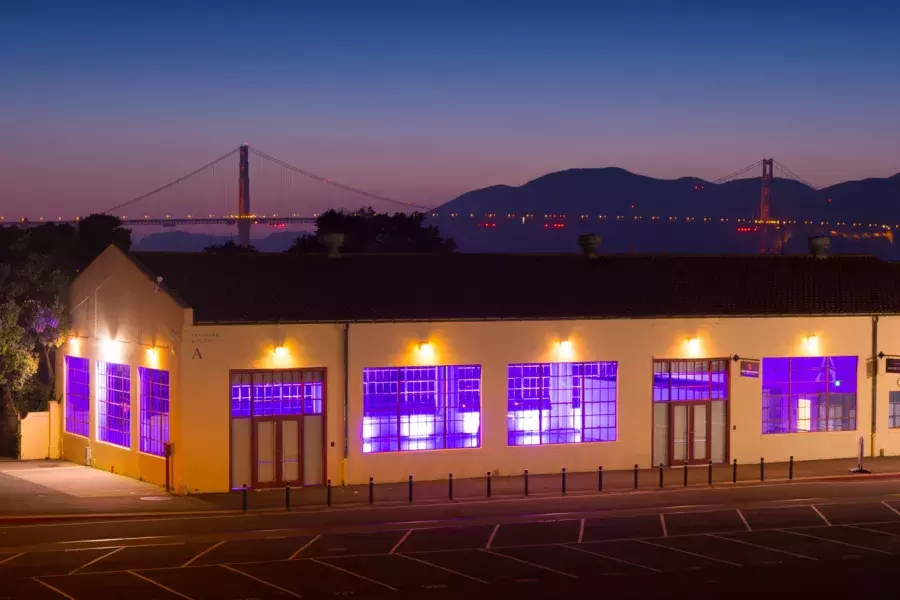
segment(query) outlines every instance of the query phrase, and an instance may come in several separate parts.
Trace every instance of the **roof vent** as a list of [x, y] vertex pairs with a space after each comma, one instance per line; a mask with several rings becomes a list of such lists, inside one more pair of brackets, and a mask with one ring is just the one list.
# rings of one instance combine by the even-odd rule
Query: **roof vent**
[[595, 234], [584, 234], [579, 236], [578, 241], [579, 245], [582, 249], [582, 255], [589, 258], [595, 258], [598, 256], [597, 251], [602, 243], [602, 236]]
[[813, 236], [808, 239], [808, 243], [809, 249], [813, 256], [818, 259], [822, 259], [827, 258], [828, 251], [830, 247], [830, 238], [826, 236]]
[[344, 241], [344, 233], [326, 233], [318, 235], [318, 240], [327, 251], [329, 257], [335, 258], [340, 256], [340, 249]]

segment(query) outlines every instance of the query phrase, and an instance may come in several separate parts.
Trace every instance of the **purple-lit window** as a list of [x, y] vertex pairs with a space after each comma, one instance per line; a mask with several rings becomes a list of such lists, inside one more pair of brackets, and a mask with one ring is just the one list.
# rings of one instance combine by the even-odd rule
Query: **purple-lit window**
[[610, 441], [616, 441], [617, 362], [575, 363], [512, 364], [508, 366], [508, 446]]
[[65, 428], [67, 432], [87, 437], [89, 436], [90, 393], [89, 359], [70, 356], [65, 356]]
[[856, 429], [857, 357], [853, 356], [830, 357], [762, 358], [762, 434], [835, 431], [851, 431]]
[[169, 371], [139, 367], [140, 395], [140, 451], [159, 456], [164, 456], [164, 446], [169, 440]]
[[96, 392], [97, 410], [97, 427], [99, 440], [128, 448], [131, 446], [131, 408], [130, 365], [104, 362], [97, 362], [97, 388]]
[[662, 402], [725, 400], [728, 395], [728, 369], [727, 360], [719, 359], [715, 360], [662, 360], [654, 361], [653, 370], [653, 402]]
[[476, 365], [456, 366], [403, 367], [395, 368], [367, 368], [363, 370], [363, 451], [367, 453], [453, 448], [472, 448], [480, 446], [480, 433], [481, 365]]
[[238, 372], [233, 372], [231, 376], [231, 410], [233, 418], [288, 415], [323, 414], [323, 393], [324, 371], [308, 369], [306, 370], [285, 370]]
[[900, 392], [892, 391], [889, 394], [889, 428], [900, 428]]

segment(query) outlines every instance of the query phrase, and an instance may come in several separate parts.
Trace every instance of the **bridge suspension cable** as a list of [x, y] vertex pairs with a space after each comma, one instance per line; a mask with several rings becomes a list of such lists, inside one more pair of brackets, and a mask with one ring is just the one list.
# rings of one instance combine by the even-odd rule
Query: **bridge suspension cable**
[[358, 194], [372, 199], [421, 210], [430, 210], [430, 208], [412, 203], [370, 193], [344, 184], [339, 183], [309, 172], [294, 166], [254, 148], [250, 147], [250, 151], [260, 157], [271, 161], [283, 167], [308, 178], [313, 179], [330, 186]]
[[784, 165], [776, 160], [774, 162], [775, 166], [781, 170], [782, 172], [790, 178], [809, 187], [814, 190], [818, 190], [818, 187], [805, 180], [797, 175]]
[[200, 173], [222, 161], [232, 156], [240, 150], [236, 148], [199, 168], [187, 174], [182, 176], [175, 180], [133, 199], [128, 201], [104, 210], [101, 214], [109, 214], [114, 211], [127, 207], [144, 199], [167, 189], [172, 188], [178, 184]]
[[741, 176], [754, 169], [758, 169], [762, 164], [763, 160], [759, 160], [753, 164], [720, 178], [712, 182], [715, 184], [720, 184], [725, 183], [732, 180], [740, 178]]

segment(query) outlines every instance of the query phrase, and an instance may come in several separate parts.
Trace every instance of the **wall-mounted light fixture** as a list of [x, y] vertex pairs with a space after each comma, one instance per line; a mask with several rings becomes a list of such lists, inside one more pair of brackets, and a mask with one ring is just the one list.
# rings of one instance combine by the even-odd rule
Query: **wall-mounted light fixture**
[[685, 338], [683, 342], [684, 350], [688, 357], [692, 358], [696, 358], [700, 356], [701, 350], [701, 343], [699, 337], [691, 337], [689, 338]]
[[557, 343], [556, 352], [558, 360], [562, 362], [568, 362], [573, 360], [575, 354], [573, 345], [570, 340], [562, 340]]
[[818, 355], [820, 348], [819, 339], [817, 335], [813, 334], [806, 337], [805, 342], [806, 351], [811, 355]]
[[433, 344], [429, 342], [424, 342], [419, 344], [417, 349], [420, 360], [425, 362], [429, 362], [433, 360], [435, 355], [435, 350]]

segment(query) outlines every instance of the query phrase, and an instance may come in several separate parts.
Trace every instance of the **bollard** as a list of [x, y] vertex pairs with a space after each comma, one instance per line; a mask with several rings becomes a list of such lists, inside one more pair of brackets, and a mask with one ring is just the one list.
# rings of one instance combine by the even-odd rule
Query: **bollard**
[[633, 476], [633, 481], [634, 489], [637, 490], [638, 488], [638, 465], [636, 464], [634, 465]]
[[374, 477], [370, 477], [369, 480], [369, 490], [368, 503], [373, 505], [374, 501]]
[[789, 480], [793, 480], [794, 476], [794, 457], [790, 455], [789, 462]]
[[598, 470], [598, 492], [602, 492], [603, 490], [603, 467], [599, 465]]
[[291, 491], [290, 484], [288, 481], [285, 485], [285, 507], [286, 511], [291, 511]]
[[708, 468], [708, 485], [712, 486], [713, 482], [713, 461], [709, 459]]
[[529, 476], [528, 471], [526, 468], [524, 471], [524, 491], [526, 498], [529, 494]]
[[664, 467], [663, 463], [659, 463], [659, 487], [661, 490], [664, 486]]
[[248, 497], [247, 495], [248, 489], [246, 484], [243, 484], [242, 491], [242, 509], [245, 513], [248, 509]]
[[561, 491], [563, 496], [567, 495], [566, 494], [566, 468], [562, 468], [561, 477]]
[[688, 466], [686, 462], [683, 469], [683, 486], [686, 487], [688, 486]]
[[760, 462], [760, 481], [763, 482], [765, 481], [765, 466], [764, 459], [765, 458], [761, 457]]
[[732, 475], [733, 483], [737, 482], [737, 458], [733, 459], [733, 464]]
[[453, 474], [451, 473], [449, 474], [448, 483], [448, 496], [449, 500], [453, 501]]
[[492, 488], [491, 473], [487, 471], [486, 476], [486, 494], [487, 498], [490, 498], [492, 494]]
[[411, 504], [413, 503], [413, 476], [409, 474], [408, 479], [408, 503]]
[[326, 489], [326, 503], [328, 507], [332, 507], [332, 483], [330, 479], [328, 479]]

